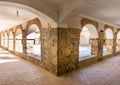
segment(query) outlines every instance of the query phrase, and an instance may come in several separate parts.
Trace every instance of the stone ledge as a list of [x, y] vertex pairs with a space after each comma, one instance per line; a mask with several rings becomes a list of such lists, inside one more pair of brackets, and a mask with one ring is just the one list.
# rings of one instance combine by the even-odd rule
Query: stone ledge
[[83, 68], [88, 66], [97, 62], [98, 57], [97, 56], [93, 56], [88, 58], [87, 58], [79, 61], [79, 68]]

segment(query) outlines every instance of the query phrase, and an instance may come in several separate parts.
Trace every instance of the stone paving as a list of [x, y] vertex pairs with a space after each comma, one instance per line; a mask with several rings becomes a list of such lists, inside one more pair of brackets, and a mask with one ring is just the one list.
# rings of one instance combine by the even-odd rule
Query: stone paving
[[107, 59], [102, 61], [87, 67], [82, 69], [78, 69], [76, 70], [59, 77], [57, 77], [49, 72], [33, 64], [18, 57], [13, 55], [6, 51], [2, 49], [0, 49], [0, 85], [120, 85], [120, 55], [112, 57], [113, 58]]

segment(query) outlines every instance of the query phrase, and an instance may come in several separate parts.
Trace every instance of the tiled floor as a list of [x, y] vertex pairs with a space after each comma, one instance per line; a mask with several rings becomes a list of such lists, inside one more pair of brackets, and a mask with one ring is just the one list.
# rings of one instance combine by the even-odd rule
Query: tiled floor
[[17, 57], [16, 57], [8, 52], [1, 49], [0, 50], [0, 85], [120, 85], [120, 55], [114, 57], [97, 63], [88, 67], [85, 68], [81, 70], [79, 69], [71, 72], [60, 77], [57, 77], [50, 73], [29, 62], [24, 60]]

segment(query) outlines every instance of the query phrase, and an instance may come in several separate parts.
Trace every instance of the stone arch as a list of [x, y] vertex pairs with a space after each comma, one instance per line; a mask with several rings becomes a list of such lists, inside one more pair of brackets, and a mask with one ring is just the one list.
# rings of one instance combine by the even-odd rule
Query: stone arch
[[23, 31], [22, 25], [18, 25], [17, 27], [16, 25], [15, 32], [15, 51], [18, 52], [22, 53], [23, 51], [23, 47], [22, 43], [23, 45], [22, 38], [22, 29]]
[[14, 34], [12, 33], [14, 33], [13, 30], [14, 29], [10, 29], [8, 33], [9, 33], [9, 45], [8, 49], [11, 51], [13, 51], [13, 43], [14, 45], [13, 40]]
[[94, 25], [95, 26], [97, 31], [98, 31], [98, 23], [95, 21], [85, 18], [84, 17], [81, 21], [81, 27], [82, 29], [85, 25], [90, 24]]
[[[82, 33], [85, 28], [86, 31], [89, 31], [89, 34], [85, 34], [85, 35], [89, 35], [90, 34], [90, 36], [88, 38], [89, 39], [89, 45], [88, 46], [86, 44], [87, 48], [83, 46], [84, 47], [80, 46], [79, 48], [80, 48], [79, 50], [81, 53], [79, 53], [79, 55], [84, 55], [85, 53], [82, 53], [81, 47], [82, 49], [87, 50], [86, 52], [89, 52], [89, 53], [86, 53], [89, 57], [90, 55], [98, 55], [98, 38], [99, 38], [99, 34], [98, 34], [98, 23], [94, 21], [84, 18], [81, 20], [81, 26], [82, 27], [80, 32], [80, 36], [81, 36]], [[79, 41], [81, 43], [81, 41], [84, 41], [85, 39], [84, 40], [81, 40], [81, 37], [80, 37], [80, 41]], [[92, 44], [90, 45], [90, 44]], [[90, 49], [88, 50], [88, 49]], [[90, 50], [92, 50], [90, 51]], [[87, 30], [86, 29], [87, 29]], [[85, 51], [84, 51], [85, 52]]]
[[114, 32], [113, 27], [108, 25], [105, 25], [104, 28], [104, 38], [103, 39], [104, 41], [103, 54], [104, 55], [112, 54], [113, 52], [113, 44]]
[[[99, 38], [98, 27], [98, 23], [95, 21], [85, 18], [84, 17], [81, 21], [81, 30], [86, 26], [91, 25], [91, 27], [89, 27], [89, 29], [87, 30], [89, 30], [91, 34], [93, 34], [92, 37], [96, 35], [94, 34], [93, 33], [96, 33], [97, 37], [98, 38]], [[91, 28], [95, 28], [94, 29], [90, 29]], [[94, 32], [92, 31], [94, 30]]]
[[42, 26], [40, 20], [37, 18], [36, 18], [32, 20], [27, 23], [26, 32], [28, 32], [28, 28], [33, 24], [37, 25], [38, 26], [40, 31], [41, 31]]
[[113, 33], [114, 31], [113, 27], [109, 25], [105, 25], [104, 27], [104, 31], [109, 28], [110, 29], [111, 29]]
[[31, 56], [32, 57], [39, 59], [40, 59], [41, 55], [41, 30], [42, 26], [40, 20], [36, 18], [36, 19], [33, 20], [28, 22], [26, 30], [26, 40], [27, 50], [27, 54]]

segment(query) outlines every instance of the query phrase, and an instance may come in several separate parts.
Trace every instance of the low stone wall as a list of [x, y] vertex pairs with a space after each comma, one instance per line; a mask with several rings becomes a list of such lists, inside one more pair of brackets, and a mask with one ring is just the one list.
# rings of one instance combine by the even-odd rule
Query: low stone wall
[[92, 56], [88, 58], [83, 60], [79, 61], [79, 68], [81, 68], [81, 69], [92, 64], [96, 63], [98, 60], [98, 56]]
[[98, 39], [95, 39], [94, 38], [90, 39], [91, 41], [91, 55], [98, 55]]

